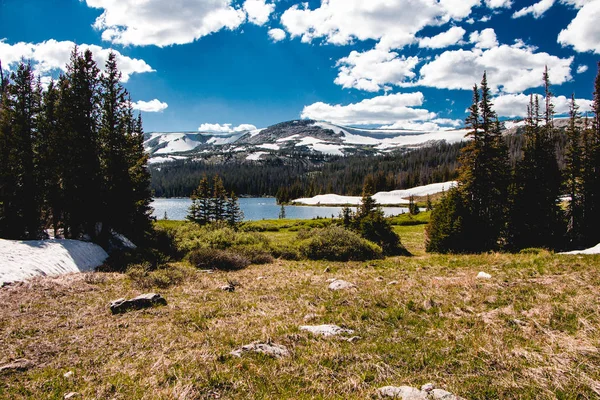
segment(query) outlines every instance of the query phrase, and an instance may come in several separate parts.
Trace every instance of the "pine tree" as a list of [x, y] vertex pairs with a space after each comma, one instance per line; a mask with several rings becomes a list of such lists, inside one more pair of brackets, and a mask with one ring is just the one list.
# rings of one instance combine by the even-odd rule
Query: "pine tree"
[[410, 216], [411, 215], [416, 215], [420, 212], [419, 208], [415, 202], [414, 197], [413, 195], [409, 196], [409, 205], [408, 207]]
[[433, 209], [433, 204], [431, 198], [431, 197], [428, 193], [426, 200], [426, 211], [432, 211]]
[[195, 190], [190, 197], [192, 203], [191, 204], [188, 211], [186, 218], [188, 221], [200, 224], [200, 211], [199, 198], [198, 198], [196, 190]]
[[213, 182], [212, 208], [212, 220], [217, 221], [223, 221], [225, 218], [225, 208], [227, 200], [227, 195], [221, 179], [218, 175], [215, 175]]
[[364, 182], [362, 194], [361, 204], [357, 211], [357, 220], [372, 214], [378, 208], [375, 201], [372, 196], [374, 191], [373, 186], [373, 180], [371, 176], [367, 176]]
[[582, 177], [583, 167], [581, 155], [581, 117], [579, 113], [579, 107], [575, 101], [574, 95], [572, 95], [569, 110], [569, 122], [566, 131], [568, 142], [565, 160], [566, 166], [566, 186], [570, 201], [567, 210], [567, 233], [571, 247], [577, 247], [582, 245], [583, 241], [583, 233], [582, 229], [583, 225], [582, 188]]
[[243, 221], [244, 215], [240, 207], [239, 203], [239, 199], [236, 194], [232, 191], [226, 203], [225, 214], [225, 219], [230, 226], [234, 227], [238, 227], [241, 222]]
[[204, 225], [210, 222], [212, 214], [212, 206], [210, 186], [207, 177], [204, 175], [200, 182], [196, 191], [196, 195], [198, 198], [198, 218], [197, 223]]
[[279, 219], [284, 219], [286, 218], [286, 214], [285, 207], [282, 203], [279, 214]]

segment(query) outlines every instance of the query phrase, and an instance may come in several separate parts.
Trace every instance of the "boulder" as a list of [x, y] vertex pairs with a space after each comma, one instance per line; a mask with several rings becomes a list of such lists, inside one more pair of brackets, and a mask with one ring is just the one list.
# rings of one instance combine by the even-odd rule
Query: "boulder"
[[357, 286], [352, 283], [342, 280], [335, 280], [330, 283], [329, 288], [329, 289], [334, 291], [341, 290], [356, 288], [356, 287]]
[[335, 336], [343, 334], [353, 334], [354, 332], [353, 330], [347, 329], [342, 328], [336, 325], [324, 324], [326, 325], [308, 326], [300, 326], [299, 329], [305, 331], [307, 331], [313, 334], [327, 337], [330, 336]]
[[397, 386], [387, 386], [385, 387], [379, 388], [377, 392], [380, 397], [388, 397], [400, 399], [405, 400], [428, 400], [427, 393], [416, 388], [405, 386], [395, 387]]
[[265, 354], [276, 358], [280, 358], [285, 357], [289, 355], [289, 351], [285, 346], [276, 344], [270, 342], [264, 343], [257, 342], [253, 342], [253, 343], [243, 346], [240, 349], [232, 351], [230, 354], [237, 357], [241, 357], [243, 353], [253, 352]]
[[167, 305], [167, 301], [159, 294], [153, 293], [147, 293], [128, 300], [124, 298], [119, 299], [115, 300], [110, 303], [110, 309], [113, 314], [125, 313], [125, 312], [133, 310], [137, 310], [162, 305], [162, 306]]

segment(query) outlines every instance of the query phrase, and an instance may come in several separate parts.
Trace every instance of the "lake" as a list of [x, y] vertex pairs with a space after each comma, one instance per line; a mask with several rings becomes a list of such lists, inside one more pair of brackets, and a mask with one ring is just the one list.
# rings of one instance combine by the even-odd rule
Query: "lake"
[[[240, 198], [239, 203], [241, 208], [244, 213], [244, 220], [250, 221], [254, 220], [273, 219], [278, 219], [281, 207], [276, 202], [276, 198]], [[184, 220], [191, 205], [191, 200], [188, 198], [155, 198], [151, 204], [154, 209], [153, 215], [158, 219], [163, 219], [166, 211], [169, 220]], [[298, 206], [285, 206], [286, 219], [312, 219], [317, 217], [330, 218], [333, 216], [338, 217], [343, 207]], [[407, 207], [382, 207], [386, 216], [396, 215], [408, 212]]]

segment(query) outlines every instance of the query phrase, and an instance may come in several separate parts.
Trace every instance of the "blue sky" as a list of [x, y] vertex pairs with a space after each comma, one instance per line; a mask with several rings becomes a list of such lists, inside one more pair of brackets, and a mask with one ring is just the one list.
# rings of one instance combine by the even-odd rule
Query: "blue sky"
[[144, 117], [146, 131], [194, 131], [199, 129], [223, 132], [261, 126], [298, 118], [312, 118], [341, 124], [436, 130], [461, 125], [471, 98], [470, 89], [486, 69], [495, 97], [496, 110], [504, 118], [523, 116], [529, 93], [539, 93], [543, 68], [548, 65], [558, 112], [566, 112], [568, 97], [574, 92], [583, 111], [589, 109], [600, 50], [600, 0], [544, 0], [540, 1], [488, 0], [338, 0], [301, 2], [289, 0], [0, 0], [0, 58], [5, 69], [13, 68], [21, 58], [30, 59], [44, 80], [58, 76], [74, 43], [92, 50], [101, 64], [111, 48], [117, 53], [125, 84]]

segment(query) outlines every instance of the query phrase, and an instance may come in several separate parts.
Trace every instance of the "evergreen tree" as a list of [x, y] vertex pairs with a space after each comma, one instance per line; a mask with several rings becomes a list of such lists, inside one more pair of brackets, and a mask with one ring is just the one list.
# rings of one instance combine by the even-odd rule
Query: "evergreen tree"
[[282, 203], [279, 214], [279, 219], [284, 219], [286, 218], [286, 214], [285, 207]]
[[467, 213], [461, 191], [457, 188], [452, 188], [443, 195], [439, 203], [432, 211], [430, 222], [426, 228], [426, 252], [449, 253], [456, 253], [464, 251], [465, 246], [464, 227], [463, 228], [464, 219]]
[[579, 107], [575, 101], [574, 95], [572, 95], [569, 110], [569, 123], [566, 130], [568, 141], [565, 163], [566, 161], [566, 186], [570, 201], [567, 210], [567, 233], [570, 244], [574, 247], [582, 246], [583, 241], [583, 233], [582, 229], [583, 225], [582, 188], [582, 177], [583, 167], [581, 155], [581, 117], [579, 113]]
[[223, 221], [225, 218], [225, 208], [227, 200], [227, 195], [221, 179], [218, 175], [214, 176], [213, 183], [212, 208], [212, 220], [217, 221]]
[[186, 218], [188, 221], [200, 224], [201, 223], [200, 216], [200, 208], [199, 199], [195, 190], [190, 197], [192, 203], [190, 207], [189, 208]]
[[225, 219], [230, 226], [236, 227], [243, 221], [244, 215], [239, 205], [239, 199], [236, 194], [232, 191], [229, 197], [226, 202], [225, 215]]
[[374, 191], [373, 186], [373, 180], [371, 176], [368, 176], [365, 180], [363, 186], [361, 204], [357, 211], [357, 219], [360, 219], [369, 215], [378, 208], [377, 207], [376, 203], [372, 196]]
[[428, 193], [426, 200], [426, 211], [432, 211], [433, 209], [433, 204], [431, 198], [431, 197]]
[[409, 196], [409, 206], [408, 204], [409, 214], [412, 215], [416, 215], [420, 212], [419, 208], [415, 202], [414, 197], [415, 196]]

